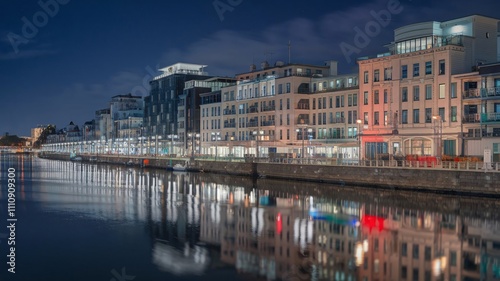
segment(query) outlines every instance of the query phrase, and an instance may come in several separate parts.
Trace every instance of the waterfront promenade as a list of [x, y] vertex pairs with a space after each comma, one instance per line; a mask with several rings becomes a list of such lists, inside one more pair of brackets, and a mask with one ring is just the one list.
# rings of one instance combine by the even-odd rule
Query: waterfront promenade
[[[343, 164], [331, 159], [293, 159], [245, 158], [220, 158], [216, 160], [212, 158], [174, 158], [149, 156], [97, 155], [83, 154], [82, 162], [105, 163], [165, 169], [176, 164], [186, 165], [188, 171], [245, 176], [259, 178], [273, 178], [303, 181], [324, 182], [337, 184], [426, 191], [463, 194], [485, 196], [500, 196], [500, 166], [497, 162], [486, 167], [483, 163], [469, 162], [447, 162], [433, 163], [414, 161], [363, 161], [358, 164]], [[44, 152], [40, 157], [57, 160], [70, 160], [69, 154]]]

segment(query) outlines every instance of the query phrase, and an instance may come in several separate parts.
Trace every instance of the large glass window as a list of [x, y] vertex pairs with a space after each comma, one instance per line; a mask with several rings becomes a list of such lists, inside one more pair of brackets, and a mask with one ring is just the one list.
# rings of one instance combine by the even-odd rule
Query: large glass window
[[366, 90], [364, 93], [364, 105], [368, 105], [368, 93]]
[[384, 89], [384, 94], [383, 98], [384, 100], [384, 104], [387, 104], [388, 102], [388, 94], [387, 89]]
[[440, 60], [439, 63], [439, 75], [444, 75], [445, 73], [445, 60]]
[[439, 97], [440, 99], [444, 99], [445, 97], [445, 84], [439, 84]]
[[379, 112], [377, 111], [375, 112], [374, 113], [374, 125], [379, 125]]
[[375, 90], [374, 93], [374, 104], [379, 104], [379, 90]]
[[431, 123], [432, 121], [432, 108], [425, 108], [425, 123]]
[[429, 61], [425, 63], [425, 74], [427, 75], [431, 75], [432, 73], [432, 61]]
[[415, 101], [419, 101], [419, 86], [414, 86], [413, 89], [413, 100]]
[[403, 87], [401, 91], [401, 98], [402, 102], [407, 102], [408, 100], [408, 89], [407, 87]]
[[457, 83], [455, 82], [456, 83], [451, 83], [450, 88], [450, 97], [453, 98], [457, 98]]
[[413, 63], [413, 77], [418, 77], [419, 75], [419, 63], [415, 63], [414, 65]]
[[367, 84], [369, 80], [369, 76], [368, 71], [364, 71], [364, 83]]
[[431, 84], [427, 84], [426, 87], [426, 100], [428, 100], [432, 99], [432, 86]]
[[408, 110], [402, 110], [402, 124], [408, 124]]
[[376, 82], [379, 82], [380, 80], [380, 71], [381, 70], [377, 69], [375, 70], [374, 71], [374, 80], [372, 81]]
[[414, 109], [413, 112], [413, 122], [414, 124], [418, 124], [419, 122], [419, 109]]
[[457, 122], [457, 106], [451, 106], [450, 114], [450, 118], [451, 122]]
[[401, 78], [403, 79], [407, 78], [408, 71], [407, 67], [408, 69], [407, 65], [402, 65], [401, 68]]

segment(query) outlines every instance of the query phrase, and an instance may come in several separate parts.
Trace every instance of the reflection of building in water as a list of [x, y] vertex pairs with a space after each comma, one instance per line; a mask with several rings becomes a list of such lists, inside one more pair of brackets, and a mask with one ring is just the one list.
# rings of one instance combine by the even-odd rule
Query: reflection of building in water
[[463, 254], [463, 276], [469, 280], [500, 280], [500, 222], [487, 220], [469, 218], [465, 218], [464, 221]]
[[[190, 263], [202, 272], [218, 266], [219, 260], [235, 266], [239, 272], [252, 274], [268, 279], [313, 280], [493, 280], [500, 279], [500, 224], [496, 212], [488, 212], [470, 207], [489, 200], [489, 209], [496, 210], [499, 204], [490, 199], [470, 200], [442, 198], [435, 202], [451, 203], [451, 209], [444, 206], [420, 207], [420, 203], [411, 203], [408, 207], [396, 200], [392, 202], [385, 197], [370, 198], [371, 191], [365, 196], [354, 195], [348, 188], [326, 194], [313, 191], [307, 196], [299, 196], [277, 187], [258, 188], [252, 183], [243, 187], [217, 183], [217, 179], [201, 174], [175, 174], [154, 170], [143, 170], [114, 166], [43, 160], [38, 159], [33, 162], [31, 178], [40, 180], [37, 192], [26, 192], [36, 201], [48, 202], [43, 208], [67, 209], [100, 219], [144, 221], [152, 240], [152, 258], [160, 269], [175, 273], [184, 272]], [[220, 259], [214, 250], [220, 246]]]
[[362, 209], [363, 216], [361, 222], [361, 236], [357, 246], [361, 247], [356, 257], [359, 261], [359, 276], [365, 280], [461, 280], [459, 259], [461, 259], [460, 248], [461, 244], [460, 237], [461, 225], [455, 216], [420, 210], [406, 210], [369, 205], [365, 205]]
[[359, 203], [345, 200], [329, 200], [321, 198], [315, 201], [314, 210], [311, 214], [315, 220], [314, 234], [313, 261], [317, 266], [317, 276], [318, 280], [356, 280], [356, 266], [354, 256], [355, 247], [359, 237]]

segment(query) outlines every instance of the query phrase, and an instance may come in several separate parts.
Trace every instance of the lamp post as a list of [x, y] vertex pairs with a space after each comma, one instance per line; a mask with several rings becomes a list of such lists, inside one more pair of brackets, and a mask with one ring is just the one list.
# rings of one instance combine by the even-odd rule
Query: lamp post
[[356, 120], [357, 126], [357, 131], [358, 149], [358, 165], [360, 165], [361, 159], [361, 141], [360, 130], [360, 126], [362, 122], [361, 118]]
[[432, 118], [434, 122], [434, 133], [435, 145], [434, 143], [435, 149], [435, 156], [440, 160], [442, 156], [442, 120], [441, 116], [437, 115], [438, 116], [433, 116]]
[[179, 136], [172, 134], [170, 134], [167, 136], [170, 140], [170, 147], [169, 154], [171, 155], [175, 154], [173, 152], [174, 143], [174, 139], [178, 137]]
[[254, 136], [256, 140], [256, 158], [258, 159], [260, 157], [259, 152], [259, 141], [260, 135], [261, 137], [264, 133], [263, 129], [258, 131], [253, 131], [252, 133]]
[[213, 141], [215, 142], [215, 161], [217, 161], [218, 147], [218, 141], [221, 140], [220, 133], [220, 132], [211, 132], [212, 140]]
[[308, 128], [305, 126], [301, 126], [301, 128], [296, 129], [297, 134], [298, 133], [300, 132], [301, 134], [302, 144], [301, 153], [302, 163], [305, 155], [305, 141], [306, 131], [309, 136], [310, 132], [311, 134], [313, 130], [312, 128]]

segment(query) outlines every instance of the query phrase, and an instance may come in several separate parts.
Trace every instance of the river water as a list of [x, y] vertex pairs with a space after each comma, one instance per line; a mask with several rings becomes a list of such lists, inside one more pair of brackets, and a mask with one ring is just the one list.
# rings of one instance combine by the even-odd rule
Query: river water
[[[266, 179], [254, 180], [248, 178], [208, 174], [180, 173], [98, 164], [91, 164], [46, 160], [28, 156], [1, 155], [0, 180], [0, 280], [220, 280], [489, 280], [500, 280], [500, 200], [493, 198], [469, 198], [438, 194], [284, 181]], [[15, 178], [15, 185], [8, 188], [9, 178]]]

